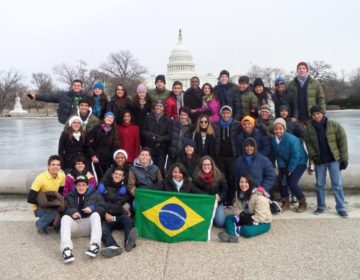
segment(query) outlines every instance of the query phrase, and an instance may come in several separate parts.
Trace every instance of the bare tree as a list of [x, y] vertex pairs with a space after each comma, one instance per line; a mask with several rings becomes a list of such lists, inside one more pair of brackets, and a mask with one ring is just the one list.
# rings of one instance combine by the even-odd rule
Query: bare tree
[[309, 64], [309, 73], [314, 79], [319, 80], [322, 84], [326, 83], [326, 81], [336, 78], [336, 74], [331, 70], [331, 65], [326, 63], [322, 60], [316, 60]]
[[11, 108], [14, 104], [14, 99], [17, 93], [20, 97], [23, 95], [27, 88], [22, 84], [23, 76], [18, 70], [11, 70], [9, 71], [1, 71], [0, 74], [0, 112], [1, 112], [6, 108]]
[[[33, 73], [32, 76], [31, 83], [36, 86], [36, 90], [40, 93], [51, 93], [55, 87], [51, 78], [50, 74], [48, 74], [40, 72], [41, 73]], [[27, 102], [29, 107], [33, 107], [35, 105], [37, 112], [39, 108], [40, 107], [45, 107], [46, 109], [46, 115], [48, 115], [49, 109], [49, 103], [45, 102], [37, 102], [35, 99], [35, 102]]]
[[[87, 67], [87, 63], [83, 60], [79, 60], [77, 65], [74, 66], [64, 63], [53, 67], [53, 73], [58, 76], [58, 81], [62, 82], [70, 87], [72, 83], [73, 80], [78, 79], [82, 80], [85, 83], [87, 79], [87, 73], [88, 71], [86, 67]], [[85, 88], [90, 86], [85, 84]]]
[[252, 65], [247, 73], [247, 75], [252, 83], [257, 77], [261, 77], [262, 75], [262, 68], [261, 70], [260, 66], [256, 65]]

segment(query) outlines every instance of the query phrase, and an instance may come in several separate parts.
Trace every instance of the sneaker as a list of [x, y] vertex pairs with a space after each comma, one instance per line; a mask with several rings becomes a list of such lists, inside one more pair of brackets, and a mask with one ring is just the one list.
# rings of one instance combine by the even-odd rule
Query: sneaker
[[218, 235], [219, 239], [224, 242], [237, 243], [238, 243], [239, 239], [237, 236], [233, 236], [228, 234], [225, 232], [219, 232]]
[[292, 204], [294, 204], [298, 202], [297, 198], [294, 196], [290, 196], [290, 200]]
[[89, 248], [85, 253], [87, 255], [91, 257], [95, 258], [97, 254], [99, 251], [99, 245], [95, 243], [94, 243], [92, 244], [91, 244]]
[[125, 251], [130, 252], [136, 245], [136, 241], [138, 238], [138, 233], [137, 228], [132, 228], [129, 233], [128, 239], [126, 240], [125, 247]]
[[116, 246], [110, 246], [103, 248], [100, 252], [103, 257], [107, 258], [111, 258], [115, 256], [120, 255], [122, 253], [122, 249], [120, 247]]
[[282, 210], [279, 204], [275, 201], [270, 201], [270, 205], [271, 213], [276, 215], [277, 214], [281, 213], [282, 211]]
[[318, 208], [313, 212], [314, 215], [318, 215], [323, 213], [324, 211], [324, 209]]
[[339, 210], [338, 215], [343, 218], [348, 218], [348, 215], [346, 211], [344, 210], [340, 211]]
[[72, 255], [72, 250], [68, 247], [66, 247], [63, 251], [63, 258], [65, 263], [69, 263], [74, 261], [75, 259], [73, 253]]

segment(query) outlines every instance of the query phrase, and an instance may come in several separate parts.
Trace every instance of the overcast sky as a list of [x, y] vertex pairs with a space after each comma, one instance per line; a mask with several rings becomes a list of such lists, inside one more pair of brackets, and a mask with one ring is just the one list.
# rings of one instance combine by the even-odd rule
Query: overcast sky
[[85, 60], [90, 68], [96, 68], [112, 52], [128, 49], [152, 74], [166, 73], [166, 66], [172, 48], [176, 45], [179, 27], [183, 30], [183, 43], [190, 48], [196, 64], [196, 72], [201, 75], [210, 72], [217, 75], [221, 69], [227, 69], [232, 73], [244, 74], [252, 65], [279, 67], [289, 71], [293, 70], [299, 61], [323, 60], [331, 64], [334, 70], [339, 71], [343, 69], [349, 72], [360, 66], [360, 1], [353, 0], [341, 1], [328, 0], [314, 1], [307, 0], [299, 1], [270, 0], [266, 1], [209, 1], [197, 0], [165, 1], [75, 0], [10, 0], [0, 0], [0, 27], [1, 33], [0, 70], [18, 69], [28, 76], [35, 72], [51, 73], [53, 66], [60, 63], [76, 64], [79, 59]]

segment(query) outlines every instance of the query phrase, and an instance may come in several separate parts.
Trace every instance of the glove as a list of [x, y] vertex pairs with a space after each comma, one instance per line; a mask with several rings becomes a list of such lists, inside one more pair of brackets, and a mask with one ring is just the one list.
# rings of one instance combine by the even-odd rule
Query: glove
[[152, 141], [156, 143], [159, 142], [159, 136], [156, 135], [152, 137]]
[[312, 157], [312, 161], [313, 161], [315, 165], [320, 165], [321, 164], [321, 160], [319, 156], [314, 156]]
[[340, 170], [345, 170], [346, 169], [348, 165], [348, 161], [346, 160], [342, 161], [340, 161]]
[[253, 223], [252, 215], [248, 213], [244, 212], [241, 212], [239, 216], [240, 220], [238, 223], [238, 225], [242, 226], [247, 225], [252, 225]]

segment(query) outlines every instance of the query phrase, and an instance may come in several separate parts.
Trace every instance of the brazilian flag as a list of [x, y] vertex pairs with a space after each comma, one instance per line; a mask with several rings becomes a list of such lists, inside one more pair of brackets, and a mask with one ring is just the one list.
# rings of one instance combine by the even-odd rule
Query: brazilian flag
[[198, 194], [179, 193], [160, 191], [136, 188], [136, 214], [135, 216], [136, 226], [141, 237], [147, 238], [170, 243], [182, 241], [206, 241], [210, 240], [210, 236], [212, 223], [215, 212], [215, 196]]

